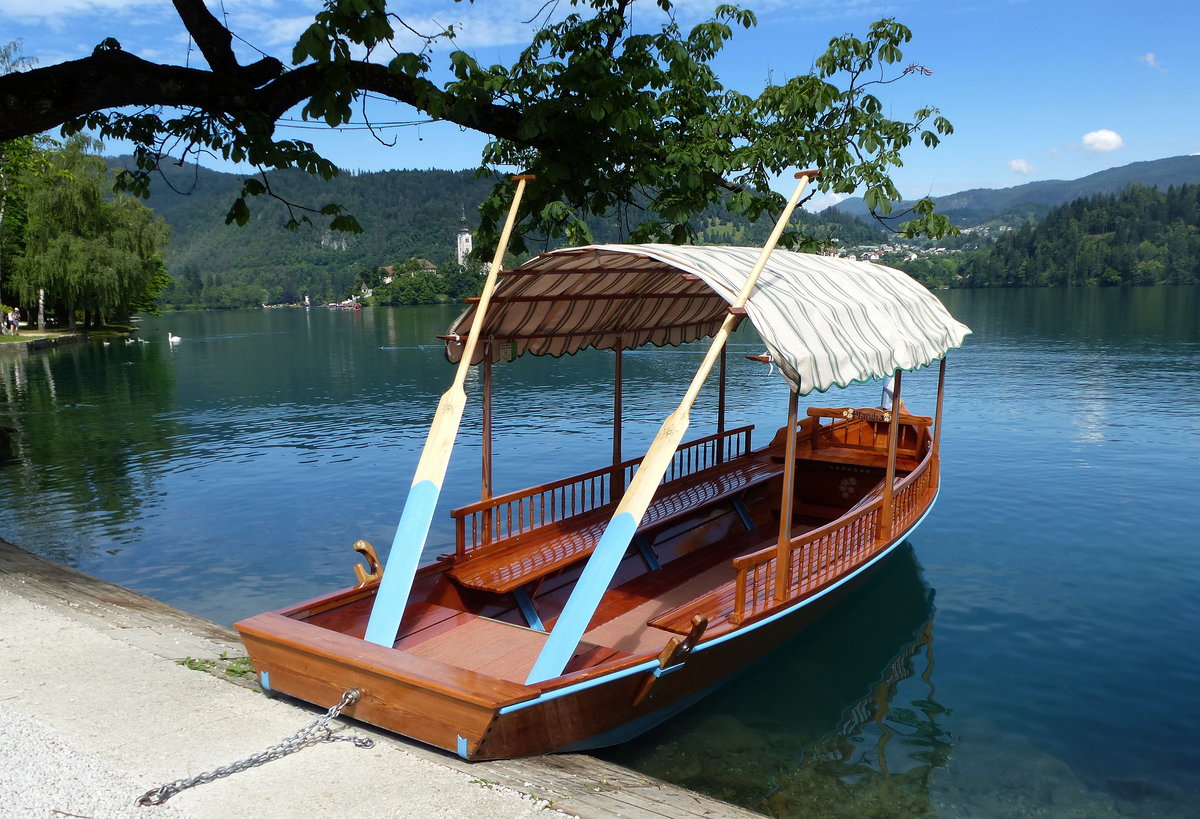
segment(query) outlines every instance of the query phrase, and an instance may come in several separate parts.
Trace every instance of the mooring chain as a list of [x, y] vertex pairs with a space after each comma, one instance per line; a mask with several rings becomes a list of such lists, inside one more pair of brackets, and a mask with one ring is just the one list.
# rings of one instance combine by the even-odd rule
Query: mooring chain
[[139, 806], [161, 805], [174, 795], [184, 790], [219, 779], [288, 755], [310, 744], [318, 742], [350, 741], [360, 748], [372, 748], [375, 743], [373, 739], [363, 737], [341, 736], [335, 735], [328, 724], [345, 708], [359, 700], [361, 692], [355, 688], [344, 692], [340, 701], [311, 723], [289, 737], [259, 753], [222, 767], [185, 779], [176, 780], [149, 791], [136, 799]]

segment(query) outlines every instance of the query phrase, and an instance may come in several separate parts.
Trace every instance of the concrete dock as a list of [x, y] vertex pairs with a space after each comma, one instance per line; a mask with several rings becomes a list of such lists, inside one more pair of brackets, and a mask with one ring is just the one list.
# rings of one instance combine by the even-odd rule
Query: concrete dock
[[245, 653], [235, 632], [127, 590], [43, 559], [0, 539], [0, 817], [294, 817], [312, 815], [367, 817], [518, 817], [566, 815], [582, 817], [751, 817], [757, 815], [583, 755], [566, 754], [510, 761], [471, 763], [350, 720], [332, 722], [338, 737], [368, 737], [376, 741], [369, 750], [348, 742], [317, 743], [272, 761], [178, 793], [161, 806], [137, 807], [134, 800], [164, 783], [189, 778], [259, 753], [305, 726], [324, 712], [289, 698], [268, 699], [258, 692], [253, 680], [229, 675]]

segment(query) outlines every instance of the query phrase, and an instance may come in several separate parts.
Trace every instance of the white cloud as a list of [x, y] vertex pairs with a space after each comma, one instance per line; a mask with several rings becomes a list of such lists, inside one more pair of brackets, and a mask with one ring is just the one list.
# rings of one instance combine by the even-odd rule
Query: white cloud
[[1027, 175], [1033, 173], [1036, 169], [1030, 162], [1025, 159], [1014, 159], [1009, 161], [1009, 167], [1014, 172], [1023, 175]]
[[160, 5], [156, 0], [0, 0], [0, 15], [26, 21], [40, 21], [54, 28], [62, 28], [65, 24], [64, 18], [84, 13], [91, 14], [98, 12], [114, 13], [131, 12], [141, 7]]
[[1158, 57], [1154, 52], [1148, 52], [1135, 58], [1137, 61], [1145, 63], [1147, 67], [1153, 69], [1160, 74], [1167, 74], [1167, 69], [1161, 66], [1159, 62]]
[[267, 11], [249, 10], [230, 13], [230, 28], [236, 33], [258, 47], [266, 49], [283, 48], [283, 53], [275, 55], [286, 61], [290, 54], [290, 47], [313, 22], [313, 15], [285, 16], [276, 16]]
[[1118, 133], [1108, 129], [1101, 129], [1084, 134], [1082, 138], [1082, 144], [1085, 151], [1096, 153], [1110, 152], [1123, 146], [1123, 139]]
[[[442, 47], [468, 49], [527, 44], [534, 30], [533, 24], [525, 24], [506, 7], [482, 7], [477, 4], [465, 7], [449, 9], [450, 15], [419, 17], [406, 16], [405, 21], [411, 29], [425, 35], [437, 34], [449, 26], [454, 26], [455, 38], [452, 46], [445, 45], [445, 40]], [[396, 47], [408, 49], [420, 49], [424, 43], [407, 28], [396, 25]]]
[[848, 198], [848, 194], [831, 193], [831, 194], [819, 193], [804, 205], [804, 209], [810, 212], [817, 213], [838, 204]]

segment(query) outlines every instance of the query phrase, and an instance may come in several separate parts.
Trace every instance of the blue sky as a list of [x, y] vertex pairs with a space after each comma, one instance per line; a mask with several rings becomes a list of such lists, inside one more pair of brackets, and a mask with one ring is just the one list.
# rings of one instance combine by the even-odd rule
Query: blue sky
[[[932, 70], [931, 77], [911, 77], [884, 90], [882, 95], [892, 114], [901, 119], [922, 105], [936, 105], [957, 129], [936, 151], [913, 146], [895, 177], [904, 196], [946, 194], [977, 187], [1000, 188], [1043, 179], [1071, 179], [1132, 162], [1200, 152], [1200, 4], [1192, 0], [990, 0], [752, 0], [743, 4], [759, 14], [759, 27], [738, 34], [716, 65], [724, 84], [752, 94], [766, 82], [805, 72], [833, 35], [864, 32], [871, 21], [892, 15], [911, 29], [914, 36], [903, 56]], [[183, 64], [188, 58], [188, 39], [168, 0], [0, 0], [0, 42], [21, 38], [25, 54], [43, 65], [86, 55], [104, 36], [115, 36], [126, 49], [147, 58]], [[341, 167], [359, 169], [475, 167], [484, 138], [443, 123], [384, 131], [397, 144], [386, 148], [364, 131], [288, 130], [283, 133], [311, 140]], [[527, 38], [542, 0], [477, 0], [473, 5], [420, 0], [389, 5], [417, 30], [432, 30], [436, 23], [457, 23], [459, 46], [487, 63], [509, 59]], [[224, 0], [223, 8], [234, 31], [258, 48], [283, 59], [319, 4], [305, 0]], [[420, 117], [413, 110], [389, 104], [372, 110], [375, 121], [410, 122]], [[697, 22], [716, 0], [679, 1], [681, 23]], [[654, 4], [645, 0], [635, 13], [648, 22], [654, 18]]]

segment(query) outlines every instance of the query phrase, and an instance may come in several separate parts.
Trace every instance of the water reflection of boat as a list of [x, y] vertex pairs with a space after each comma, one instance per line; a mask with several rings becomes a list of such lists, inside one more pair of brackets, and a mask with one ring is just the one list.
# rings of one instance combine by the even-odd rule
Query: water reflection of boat
[[[361, 693], [344, 713], [477, 760], [622, 742], [675, 714], [810, 624], [865, 580], [919, 523], [933, 503], [938, 487], [943, 357], [968, 331], [930, 294], [901, 272], [869, 264], [777, 251], [767, 259], [754, 249], [616, 245], [548, 252], [504, 276], [489, 312], [472, 306], [446, 337], [449, 358], [483, 365], [483, 500], [452, 513], [459, 527], [456, 551], [416, 570], [422, 542], [405, 526], [414, 505], [431, 515], [438, 484], [418, 471], [384, 577], [358, 569], [359, 586], [237, 623], [264, 686], [329, 707], [353, 689]], [[553, 483], [496, 496], [491, 492], [490, 439], [491, 364], [516, 354], [560, 356], [592, 346], [617, 352], [613, 463]], [[690, 405], [735, 323], [749, 316], [791, 388], [787, 422], [763, 448], [751, 446], [751, 428], [725, 429], [722, 400], [716, 432], [680, 445]], [[621, 352], [650, 344], [677, 344], [713, 335], [716, 340], [685, 398], [643, 459], [621, 458]], [[876, 408], [811, 408], [799, 419], [798, 395], [924, 366], [942, 358], [936, 418]]]
[[[934, 679], [934, 652], [932, 594], [926, 589], [925, 619], [913, 628], [913, 621], [898, 622], [886, 631], [902, 638], [891, 656], [867, 685], [862, 696], [844, 706], [836, 726], [804, 747], [798, 764], [783, 772], [774, 780], [772, 791], [757, 806], [775, 815], [795, 814], [860, 816], [870, 814], [876, 805], [887, 804], [894, 815], [929, 816], [937, 814], [930, 797], [934, 773], [949, 761], [952, 746], [951, 737], [938, 721], [947, 711], [937, 700]], [[875, 622], [884, 609], [876, 608], [872, 620], [853, 624], [855, 654], [872, 645], [862, 640], [868, 622]], [[904, 562], [915, 567], [915, 558]]]
[[653, 735], [604, 752], [605, 759], [747, 807], [777, 815], [869, 815], [866, 805], [879, 782], [896, 772], [901, 779], [891, 781], [891, 798], [911, 804], [928, 803], [929, 775], [947, 759], [951, 742], [937, 722], [944, 709], [936, 701], [933, 677], [933, 592], [925, 583], [914, 550], [906, 543], [843, 605], [689, 712]]

